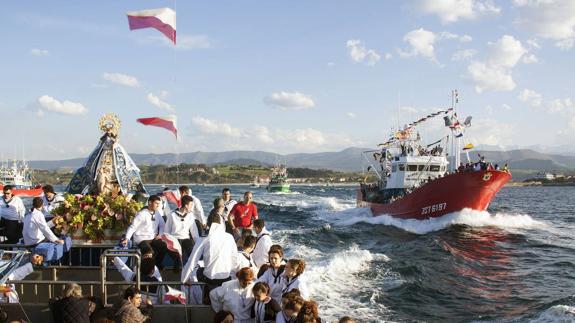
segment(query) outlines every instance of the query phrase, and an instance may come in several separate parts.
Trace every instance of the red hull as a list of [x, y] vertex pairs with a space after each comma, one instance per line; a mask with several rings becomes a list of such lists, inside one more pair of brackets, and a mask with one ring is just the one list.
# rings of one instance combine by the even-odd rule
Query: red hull
[[373, 203], [365, 201], [361, 189], [358, 190], [358, 207], [370, 207], [374, 216], [386, 214], [397, 218], [422, 220], [439, 217], [449, 213], [460, 211], [466, 208], [480, 211], [484, 211], [496, 194], [512, 177], [509, 173], [501, 171], [476, 171], [451, 174], [423, 185], [404, 197], [391, 203], [385, 204]]
[[[13, 189], [12, 192], [15, 196], [26, 197], [35, 197], [40, 196], [44, 193], [41, 187], [37, 187], [39, 188], [23, 189]], [[4, 186], [0, 184], [0, 190], [2, 190]]]

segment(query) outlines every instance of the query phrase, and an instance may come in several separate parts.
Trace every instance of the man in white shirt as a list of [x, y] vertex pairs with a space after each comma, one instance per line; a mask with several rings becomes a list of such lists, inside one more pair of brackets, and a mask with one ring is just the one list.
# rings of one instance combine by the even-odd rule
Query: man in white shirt
[[165, 193], [166, 192], [170, 191], [170, 189], [166, 187], [163, 191], [162, 193], [158, 193], [157, 195], [161, 198], [161, 206], [159, 209], [159, 211], [165, 222], [167, 221], [167, 217], [172, 213], [168, 200], [168, 199]]
[[271, 233], [265, 228], [265, 223], [263, 219], [258, 219], [254, 221], [254, 228], [256, 232], [257, 236], [256, 243], [253, 253], [253, 259], [255, 264], [259, 268], [264, 264], [268, 263], [268, 254], [269, 250], [272, 245]]
[[[182, 197], [181, 202], [181, 207], [177, 209], [168, 216], [165, 228], [164, 229], [164, 233], [170, 234], [178, 240], [182, 249], [182, 257], [185, 264], [193, 248], [195, 241], [198, 241], [199, 233], [193, 217], [190, 212], [193, 208], [193, 198], [187, 195]], [[175, 263], [175, 268], [181, 268], [182, 264], [181, 263], [182, 259], [177, 255], [170, 253], [174, 259]]]
[[204, 212], [201, 202], [198, 198], [192, 195], [192, 191], [189, 187], [184, 185], [179, 187], [180, 198], [183, 198], [185, 196], [191, 196], [193, 200], [193, 207], [190, 211], [193, 215], [195, 219], [198, 226], [198, 230], [201, 235], [206, 228], [207, 224], [207, 219]]
[[42, 210], [47, 220], [53, 218], [52, 211], [61, 205], [65, 200], [63, 196], [59, 194], [56, 194], [52, 185], [46, 185], [42, 187], [43, 191], [43, 208]]
[[224, 201], [224, 214], [226, 225], [226, 232], [233, 234], [231, 226], [228, 222], [228, 219], [229, 213], [232, 209], [235, 204], [237, 204], [237, 201], [231, 198], [231, 192], [229, 188], [225, 187], [222, 191], [222, 197]]
[[25, 207], [22, 201], [19, 197], [13, 195], [13, 185], [6, 185], [3, 189], [3, 197], [0, 201], [0, 216], [4, 225], [6, 239], [5, 243], [10, 244], [16, 244], [22, 236], [23, 221], [25, 212]]
[[185, 283], [190, 281], [191, 275], [198, 264], [198, 261], [203, 258], [204, 268], [197, 269], [197, 276], [198, 280], [206, 283], [205, 295], [207, 296], [211, 290], [219, 286], [223, 283], [231, 279], [231, 273], [237, 268], [237, 248], [234, 238], [230, 234], [226, 233], [220, 217], [216, 215], [210, 218], [212, 224], [208, 236], [203, 239], [201, 243], [195, 245], [193, 252], [185, 266], [181, 276], [181, 281]]
[[160, 237], [164, 232], [164, 228], [165, 224], [163, 219], [160, 215], [158, 211], [162, 200], [157, 195], [153, 195], [148, 200], [148, 206], [143, 209], [136, 215], [126, 232], [124, 239], [121, 240], [122, 245], [126, 246], [129, 240], [133, 238], [133, 245], [137, 245], [142, 250], [148, 249], [151, 247], [154, 251], [156, 264], [160, 271], [163, 267], [162, 263], [167, 250], [167, 246], [165, 242], [160, 239]]

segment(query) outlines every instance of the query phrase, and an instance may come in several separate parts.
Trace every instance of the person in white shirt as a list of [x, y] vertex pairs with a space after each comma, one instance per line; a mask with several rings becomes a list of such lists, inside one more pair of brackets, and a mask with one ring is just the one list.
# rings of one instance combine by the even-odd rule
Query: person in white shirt
[[281, 302], [282, 291], [283, 287], [282, 277], [285, 267], [282, 263], [283, 257], [283, 248], [271, 248], [268, 254], [269, 260], [269, 265], [266, 265], [267, 269], [263, 273], [257, 280], [259, 282], [263, 282], [267, 283], [270, 288], [270, 297], [271, 297], [278, 302]]
[[230, 311], [233, 315], [234, 319], [233, 323], [255, 323], [255, 320], [252, 318], [251, 313], [255, 299], [252, 292], [254, 275], [250, 268], [242, 268], [236, 275], [237, 279], [225, 282], [219, 287], [211, 291], [209, 295], [210, 297], [212, 307], [215, 312], [222, 310]]
[[282, 295], [294, 289], [298, 289], [302, 298], [308, 300], [310, 295], [309, 294], [307, 286], [301, 279], [301, 276], [305, 269], [305, 264], [304, 260], [298, 259], [291, 259], [286, 263], [282, 279]]
[[161, 206], [159, 209], [159, 211], [165, 222], [167, 221], [167, 218], [172, 212], [168, 199], [165, 193], [166, 192], [170, 191], [170, 189], [166, 187], [163, 191], [164, 192], [156, 194], [161, 198]]
[[246, 267], [251, 268], [256, 276], [258, 272], [258, 268], [255, 264], [252, 256], [252, 252], [255, 245], [256, 239], [254, 236], [249, 236], [244, 239], [242, 247], [243, 251], [238, 251], [237, 256], [238, 260], [237, 261], [237, 266], [233, 273], [234, 274], [242, 268]]
[[181, 207], [177, 209], [168, 216], [164, 232], [173, 236], [178, 239], [182, 249], [182, 259], [177, 255], [170, 253], [174, 259], [175, 263], [175, 267], [181, 269], [181, 261], [186, 262], [191, 252], [192, 252], [195, 241], [198, 241], [199, 233], [193, 217], [190, 213], [193, 207], [193, 198], [190, 196], [183, 196], [181, 200]]
[[3, 223], [6, 237], [5, 243], [10, 244], [16, 244], [22, 237], [23, 220], [25, 213], [25, 207], [22, 201], [19, 197], [13, 195], [13, 185], [7, 185], [3, 187], [3, 197], [0, 201], [0, 216]]
[[[211, 219], [212, 224], [209, 235], [198, 244], [194, 245], [194, 249], [185, 266], [181, 276], [181, 281], [185, 283], [190, 280], [192, 272], [196, 269], [196, 275], [198, 280], [206, 283], [205, 296], [213, 289], [230, 280], [231, 272], [236, 268], [237, 256], [237, 250], [235, 242], [232, 236], [226, 232], [219, 216], [215, 216]], [[195, 269], [200, 259], [203, 258], [204, 268]]]
[[32, 212], [28, 213], [24, 219], [23, 224], [23, 236], [24, 244], [29, 245], [33, 245], [48, 241], [59, 244], [65, 243], [55, 235], [49, 227], [53, 227], [52, 221], [47, 223], [42, 211], [43, 207], [43, 199], [39, 197], [35, 197], [32, 202], [33, 206]]
[[258, 219], [254, 221], [254, 228], [257, 235], [256, 243], [255, 247], [253, 251], [253, 258], [254, 262], [258, 268], [267, 263], [268, 259], [268, 253], [271, 246], [273, 245], [271, 237], [271, 233], [265, 228], [265, 223], [263, 219]]
[[231, 192], [229, 188], [225, 187], [222, 191], [222, 198], [224, 202], [224, 214], [226, 226], [226, 232], [232, 234], [233, 232], [231, 225], [228, 223], [228, 219], [229, 213], [232, 209], [235, 204], [237, 204], [237, 201], [231, 198]]
[[154, 250], [156, 264], [160, 270], [163, 268], [162, 263], [165, 255], [168, 249], [166, 243], [160, 238], [164, 231], [165, 224], [163, 218], [159, 215], [158, 209], [161, 203], [160, 199], [157, 195], [153, 195], [148, 200], [148, 206], [143, 209], [137, 214], [128, 228], [124, 237], [121, 242], [123, 246], [127, 246], [129, 240], [133, 239], [133, 245], [137, 245], [142, 251], [150, 248]]
[[[155, 260], [151, 257], [143, 257], [140, 266], [140, 280], [143, 282], [161, 282], [163, 281], [160, 273], [155, 265]], [[130, 268], [118, 257], [114, 257], [113, 261], [116, 268], [119, 271], [126, 282], [132, 282], [136, 280], [136, 273]], [[158, 298], [163, 289], [158, 286], [142, 286], [142, 294], [145, 298], [150, 300], [154, 304], [158, 304]]]
[[46, 218], [49, 219], [53, 218], [52, 211], [61, 205], [65, 200], [63, 196], [55, 193], [54, 189], [52, 185], [46, 185], [42, 187], [44, 195], [42, 196], [44, 204], [42, 210]]
[[207, 224], [207, 219], [205, 215], [201, 202], [198, 198], [192, 195], [192, 191], [189, 187], [184, 185], [179, 187], [180, 198], [183, 198], [185, 196], [191, 196], [193, 200], [193, 206], [192, 210], [190, 210], [194, 217], [198, 226], [198, 230], [201, 234], [206, 228]]

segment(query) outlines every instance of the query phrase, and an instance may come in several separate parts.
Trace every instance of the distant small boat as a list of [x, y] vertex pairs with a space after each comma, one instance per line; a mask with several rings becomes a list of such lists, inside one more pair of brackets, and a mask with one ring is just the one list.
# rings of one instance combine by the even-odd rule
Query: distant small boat
[[287, 170], [285, 165], [276, 165], [272, 170], [270, 181], [267, 187], [267, 192], [277, 192], [290, 193], [290, 185], [287, 181]]
[[250, 185], [250, 188], [259, 188], [260, 186], [259, 181], [259, 177], [257, 176], [255, 176], [253, 181]]
[[12, 166], [8, 166], [4, 164], [0, 166], [0, 190], [3, 190], [4, 185], [11, 185], [14, 187], [12, 193], [17, 196], [30, 197], [40, 196], [43, 192], [42, 187], [38, 185], [39, 186], [32, 187], [32, 178], [31, 171], [28, 165], [25, 161], [19, 162], [14, 159]]

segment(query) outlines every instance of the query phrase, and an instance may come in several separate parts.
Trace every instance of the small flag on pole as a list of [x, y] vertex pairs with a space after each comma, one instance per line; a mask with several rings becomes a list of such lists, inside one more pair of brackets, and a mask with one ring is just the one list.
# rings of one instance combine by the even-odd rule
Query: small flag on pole
[[468, 144], [466, 144], [463, 149], [464, 150], [468, 150], [474, 148], [474, 145], [470, 143]]
[[127, 14], [130, 30], [146, 28], [154, 28], [161, 32], [175, 44], [176, 44], [176, 12], [169, 8], [159, 8], [157, 9], [151, 9], [139, 11], [128, 12]]
[[173, 133], [176, 137], [178, 137], [177, 132], [177, 117], [174, 115], [167, 115], [169, 116], [159, 117], [141, 118], [137, 119], [137, 122], [147, 125], [154, 126], [166, 129]]

